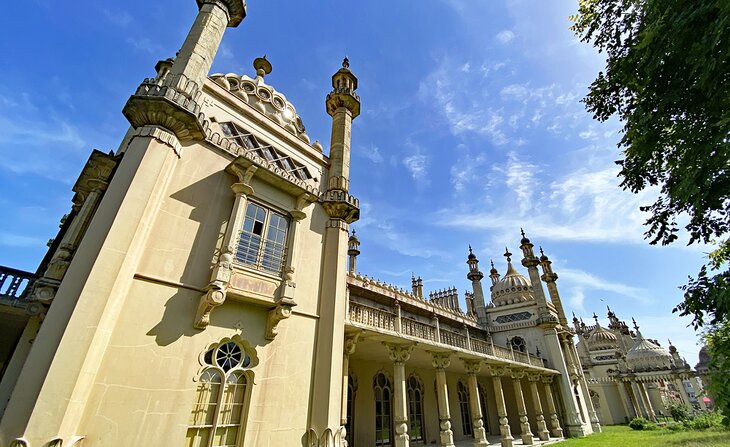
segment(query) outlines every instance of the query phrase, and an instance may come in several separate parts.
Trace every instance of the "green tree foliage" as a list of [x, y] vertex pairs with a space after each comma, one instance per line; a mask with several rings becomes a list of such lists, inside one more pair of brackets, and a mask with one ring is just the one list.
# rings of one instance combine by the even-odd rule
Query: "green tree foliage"
[[695, 328], [709, 324], [705, 333], [713, 360], [713, 390], [719, 406], [730, 416], [730, 369], [726, 359], [730, 359], [730, 341], [728, 323], [730, 312], [730, 147], [730, 0], [579, 0], [579, 12], [573, 18], [573, 29], [581, 41], [591, 43], [607, 57], [605, 70], [599, 73], [584, 100], [587, 109], [600, 122], [616, 116], [624, 123], [619, 145], [624, 157], [618, 161], [623, 188], [636, 193], [652, 186], [658, 186], [660, 191], [656, 202], [641, 209], [650, 213], [645, 236], [651, 243], [669, 244], [676, 240], [681, 220], [690, 236], [689, 244], [697, 242], [714, 244], [717, 248], [710, 254], [708, 263], [684, 287], [684, 300], [674, 311], [693, 316]]

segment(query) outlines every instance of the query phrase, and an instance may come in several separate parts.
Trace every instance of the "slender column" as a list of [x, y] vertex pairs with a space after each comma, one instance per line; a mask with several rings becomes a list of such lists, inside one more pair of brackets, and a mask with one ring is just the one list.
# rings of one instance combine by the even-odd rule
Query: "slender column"
[[488, 444], [484, 427], [483, 418], [481, 411], [481, 404], [478, 389], [477, 374], [481, 369], [481, 362], [478, 360], [472, 360], [462, 359], [468, 376], [469, 398], [470, 410], [472, 417], [472, 421], [474, 437], [474, 447], [487, 446]]
[[648, 413], [645, 401], [638, 387], [638, 385], [635, 381], [631, 381], [631, 386], [634, 396], [634, 398], [640, 411], [640, 416], [648, 418]]
[[573, 385], [572, 379], [577, 377], [577, 370], [573, 364], [569, 363], [570, 359], [566, 352], [564, 353], [559, 337], [555, 328], [548, 328], [544, 330], [544, 339], [546, 346], [546, 354], [549, 358], [550, 366], [559, 371], [561, 374], [554, 379], [560, 383], [557, 390], [559, 392], [564, 406], [565, 413], [565, 430], [567, 435], [573, 437], [581, 437], [586, 435], [579, 413], [579, 405], [572, 390]]
[[709, 411], [703, 399], [704, 389], [700, 384], [700, 380], [696, 377], [692, 377], [691, 382], [695, 391], [695, 394], [697, 398], [699, 406], [702, 411]]
[[638, 416], [638, 413], [635, 408], [633, 402], [630, 397], [626, 389], [626, 383], [620, 380], [617, 384], [618, 391], [624, 408], [625, 413], [630, 420], [633, 417]]
[[448, 392], [445, 369], [450, 366], [450, 353], [440, 352], [430, 352], [432, 359], [432, 364], [436, 371], [436, 386], [440, 427], [440, 445], [444, 447], [454, 447], [453, 434], [451, 427], [449, 406], [448, 399]]
[[[591, 398], [590, 395], [585, 375], [581, 372], [579, 381], [579, 385], [581, 389], [584, 396], [585, 403], [587, 408], [592, 428], [594, 432], [602, 432], [599, 419]], [[577, 352], [574, 345], [570, 346], [577, 359]]]
[[691, 404], [689, 396], [684, 386], [683, 382], [681, 378], [677, 378], [675, 381], [675, 385], [678, 389], [678, 391], [680, 394], [685, 405], [691, 406], [693, 404]]
[[358, 333], [346, 335], [344, 344], [343, 355], [343, 376], [342, 389], [341, 414], [341, 424], [344, 428], [347, 422], [347, 401], [348, 391], [349, 369], [349, 358], [355, 351], [357, 343], [362, 332], [358, 332]]
[[521, 433], [520, 437], [524, 445], [532, 445], [534, 442], [534, 438], [531, 431], [525, 403], [524, 396], [521, 384], [521, 380], [526, 374], [522, 371], [514, 371], [512, 374], [514, 392], [516, 401], [518, 408], [518, 413], [520, 421]]
[[408, 421], [406, 388], [405, 363], [409, 360], [414, 344], [404, 345], [400, 344], [383, 343], [388, 348], [390, 360], [394, 362], [394, 408], [395, 430], [395, 447], [409, 447]]
[[512, 437], [507, 414], [501, 379], [504, 375], [508, 374], [509, 370], [505, 368], [497, 367], [490, 367], [490, 371], [492, 378], [497, 409], [497, 413], [499, 418], [499, 424], [501, 439], [501, 447], [513, 447], [513, 437]]
[[642, 397], [645, 401], [649, 419], [656, 420], [656, 415], [650, 400], [646, 387], [645, 383], [638, 383], [638, 386], [642, 395]]
[[557, 411], [553, 395], [551, 384], [553, 380], [553, 376], [543, 376], [542, 380], [546, 397], [546, 401], [548, 408], [548, 413], [550, 420], [550, 431], [553, 437], [563, 438], [563, 432], [557, 415]]
[[532, 398], [536, 416], [538, 433], [537, 434], [540, 440], [543, 441], [549, 440], [549, 434], [543, 413], [543, 410], [537, 384], [540, 380], [540, 374], [529, 374], [528, 379]]

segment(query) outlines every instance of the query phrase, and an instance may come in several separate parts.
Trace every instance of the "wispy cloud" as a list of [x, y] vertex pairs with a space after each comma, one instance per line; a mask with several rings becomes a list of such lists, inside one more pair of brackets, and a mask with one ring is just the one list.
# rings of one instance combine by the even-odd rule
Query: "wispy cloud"
[[358, 147], [356, 151], [353, 152], [356, 154], [362, 156], [367, 159], [374, 163], [378, 164], [383, 163], [384, 159], [377, 146], [370, 144], [370, 145]]
[[4, 232], [0, 232], [0, 246], [15, 247], [36, 247], [44, 245], [46, 241], [39, 239], [39, 238], [11, 233], [3, 231]]
[[651, 300], [649, 291], [643, 288], [632, 286], [617, 282], [606, 280], [595, 275], [578, 269], [572, 269], [564, 267], [560, 267], [559, 272], [561, 280], [572, 285], [579, 286], [581, 290], [587, 289], [592, 290], [610, 292], [629, 298], [635, 299], [644, 304], [648, 304]]
[[425, 155], [421, 154], [415, 154], [406, 157], [402, 160], [403, 164], [410, 173], [413, 179], [418, 182], [422, 182], [427, 180], [428, 169], [428, 165], [429, 157]]
[[506, 44], [510, 42], [515, 38], [515, 34], [513, 31], [509, 30], [504, 30], [500, 32], [494, 37], [501, 43]]
[[125, 27], [129, 25], [133, 20], [132, 16], [128, 12], [123, 10], [119, 10], [113, 11], [109, 9], [105, 8], [102, 11], [104, 16], [106, 20], [115, 25], [121, 27]]

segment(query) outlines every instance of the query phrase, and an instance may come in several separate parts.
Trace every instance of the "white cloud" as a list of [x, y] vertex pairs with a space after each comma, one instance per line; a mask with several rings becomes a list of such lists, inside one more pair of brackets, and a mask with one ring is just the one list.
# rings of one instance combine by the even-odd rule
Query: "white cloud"
[[588, 129], [579, 133], [578, 135], [581, 139], [588, 140], [593, 140], [597, 139], [598, 135], [599, 134], [592, 129]]
[[626, 297], [635, 299], [647, 305], [650, 301], [649, 292], [645, 289], [603, 279], [592, 274], [581, 270], [562, 267], [556, 267], [562, 281], [579, 286], [581, 290], [585, 289], [603, 291], [615, 293]]
[[500, 32], [494, 37], [501, 43], [506, 44], [512, 41], [515, 37], [515, 33], [509, 30], [504, 30]]
[[538, 183], [536, 177], [539, 168], [536, 165], [520, 159], [515, 151], [508, 153], [507, 162], [503, 165], [493, 165], [492, 171], [502, 176], [505, 184], [516, 197], [517, 201], [517, 205], [521, 213], [526, 213], [532, 205], [532, 201], [533, 193], [536, 188]]
[[410, 173], [412, 177], [418, 183], [427, 182], [428, 167], [429, 157], [422, 154], [414, 154], [404, 158], [402, 161], [403, 164]]
[[380, 152], [378, 147], [373, 144], [368, 145], [370, 146], [363, 146], [359, 147], [355, 153], [360, 155], [377, 164], [381, 163], [385, 160]]
[[106, 19], [111, 23], [117, 26], [125, 27], [131, 23], [133, 19], [131, 15], [126, 11], [112, 11], [107, 8], [103, 9], [103, 13]]
[[504, 87], [499, 93], [504, 97], [510, 97], [519, 100], [523, 100], [529, 96], [530, 96], [530, 93], [526, 86], [518, 84], [511, 84]]

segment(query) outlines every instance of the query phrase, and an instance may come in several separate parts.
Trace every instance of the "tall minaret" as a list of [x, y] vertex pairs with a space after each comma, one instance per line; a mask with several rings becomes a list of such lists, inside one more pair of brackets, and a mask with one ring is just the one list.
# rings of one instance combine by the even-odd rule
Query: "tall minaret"
[[539, 261], [535, 255], [533, 249], [534, 246], [526, 236], [524, 230], [520, 229], [522, 237], [520, 248], [523, 253], [522, 265], [527, 268], [530, 280], [533, 287], [535, 299], [538, 306], [538, 312], [540, 320], [546, 322], [554, 321], [555, 317], [550, 315], [547, 304], [538, 269]]
[[320, 197], [320, 202], [329, 217], [325, 228], [321, 294], [319, 300], [317, 339], [311, 414], [310, 438], [316, 435], [320, 445], [325, 445], [329, 436], [344, 440], [341, 408], [344, 376], [348, 372], [343, 370], [344, 324], [346, 308], [346, 284], [349, 224], [359, 219], [359, 200], [349, 193], [349, 178], [350, 144], [352, 119], [360, 114], [360, 101], [356, 93], [357, 79], [349, 69], [349, 62], [345, 57], [342, 67], [332, 77], [333, 90], [328, 95], [326, 101], [327, 112], [332, 116], [332, 128], [329, 159], [330, 163], [325, 190]]
[[352, 230], [351, 235], [348, 240], [348, 249], [349, 263], [348, 270], [350, 274], [355, 274], [357, 270], [356, 269], [356, 261], [357, 257], [360, 253], [359, 247], [360, 245], [359, 239], [356, 236], [355, 230]]
[[135, 129], [146, 126], [159, 126], [174, 134], [181, 142], [203, 138], [205, 134], [205, 120], [201, 113], [201, 107], [199, 102], [200, 90], [209, 71], [222, 39], [226, 27], [237, 27], [246, 15], [246, 4], [244, 0], [197, 0], [199, 12], [178, 54], [169, 68], [165, 60], [162, 64], [164, 71], [159, 72], [156, 78], [145, 79], [128, 101], [122, 112]]
[[469, 253], [467, 261], [466, 261], [469, 267], [469, 272], [467, 273], [467, 277], [472, 283], [474, 297], [473, 302], [474, 312], [477, 316], [478, 323], [485, 328], [488, 323], [485, 301], [481, 280], [484, 276], [478, 267], [478, 259], [474, 254], [470, 245], [469, 248]]
[[560, 323], [563, 327], [568, 328], [568, 324], [560, 296], [556, 284], [556, 280], [558, 279], [558, 275], [553, 272], [549, 258], [543, 252], [542, 248], [540, 248], [541, 255], [540, 262], [543, 272], [542, 279], [546, 284], [551, 300], [557, 311]]

